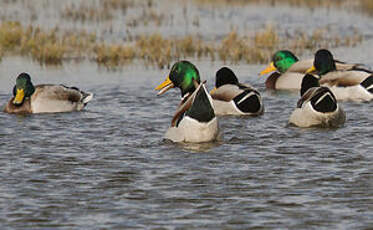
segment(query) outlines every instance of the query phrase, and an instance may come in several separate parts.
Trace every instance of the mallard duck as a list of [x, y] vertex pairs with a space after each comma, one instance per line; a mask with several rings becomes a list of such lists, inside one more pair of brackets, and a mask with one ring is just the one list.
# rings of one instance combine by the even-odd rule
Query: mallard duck
[[[301, 87], [301, 83], [304, 75], [309, 68], [313, 66], [314, 59], [299, 60], [291, 51], [285, 50], [280, 50], [273, 55], [271, 63], [267, 66], [268, 67], [259, 73], [262, 75], [273, 72], [267, 79], [265, 84], [267, 89], [286, 90], [299, 90]], [[359, 64], [350, 64], [338, 61], [335, 61], [338, 70], [346, 70], [359, 67]]]
[[320, 86], [318, 77], [310, 74], [306, 74], [303, 78], [300, 93], [301, 91], [301, 99], [297, 102], [297, 107], [290, 116], [289, 123], [299, 127], [336, 127], [340, 126], [344, 123], [346, 118], [343, 110], [337, 102], [337, 100], [332, 92], [328, 87]]
[[343, 70], [338, 70], [336, 67], [336, 63], [331, 52], [325, 49], [321, 49], [316, 52], [313, 66], [307, 70], [308, 73], [315, 72], [321, 77], [320, 82], [321, 85], [328, 86], [336, 96], [337, 100], [367, 101], [370, 101], [373, 97], [372, 91], [373, 85], [373, 76], [371, 71], [363, 68], [360, 66], [355, 66], [349, 69]]
[[215, 87], [210, 93], [213, 100], [216, 115], [259, 115], [263, 113], [263, 106], [260, 94], [258, 91], [251, 86], [239, 83], [238, 79], [232, 70], [227, 67], [223, 67], [216, 72], [216, 78]]
[[158, 95], [161, 95], [171, 88], [176, 87], [180, 89], [182, 98], [181, 102], [171, 122], [171, 126], [167, 131], [164, 138], [175, 142], [192, 142], [197, 143], [213, 141], [218, 137], [218, 122], [214, 112], [214, 109], [211, 96], [209, 95], [205, 86], [200, 80], [199, 72], [195, 66], [188, 61], [179, 61], [173, 65], [169, 74], [165, 81], [155, 88], [159, 91]]
[[92, 98], [93, 94], [84, 92], [74, 87], [67, 87], [63, 85], [42, 84], [34, 86], [31, 81], [31, 77], [26, 73], [21, 73], [16, 80], [16, 84], [13, 89], [13, 97], [7, 104], [4, 109], [4, 112], [9, 113], [19, 113], [23, 114], [34, 113], [50, 113], [63, 112], [78, 111], [82, 110], [85, 106]]

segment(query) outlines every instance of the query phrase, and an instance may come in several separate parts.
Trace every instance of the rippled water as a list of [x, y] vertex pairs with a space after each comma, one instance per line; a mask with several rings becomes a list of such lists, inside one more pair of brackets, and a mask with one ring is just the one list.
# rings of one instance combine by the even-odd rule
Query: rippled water
[[[373, 130], [372, 103], [342, 103], [347, 115], [346, 125], [338, 129], [304, 129], [287, 126], [287, 121], [298, 100], [298, 93], [274, 92], [264, 90], [264, 78], [259, 79], [256, 74], [265, 66], [240, 64], [232, 67], [242, 82], [254, 84], [262, 94], [266, 111], [261, 117], [220, 117], [221, 139], [215, 143], [203, 144], [175, 144], [162, 140], [179, 100], [180, 93], [174, 89], [161, 97], [155, 96], [154, 87], [164, 79], [169, 70], [147, 69], [140, 65], [125, 66], [123, 71], [114, 72], [99, 68], [93, 63], [64, 63], [63, 67], [42, 68], [28, 59], [13, 57], [0, 61], [0, 106], [4, 105], [10, 98], [15, 78], [21, 71], [29, 72], [35, 84], [50, 83], [73, 85], [96, 95], [83, 112], [20, 116], [0, 113], [0, 229], [228, 229], [373, 229]], [[334, 34], [349, 35], [357, 30], [367, 39], [372, 37], [371, 18], [341, 9], [324, 9], [310, 10], [279, 6], [275, 8], [249, 5], [223, 8], [217, 11], [214, 7], [197, 7], [192, 4], [183, 4], [160, 1], [159, 10], [166, 15], [165, 23], [158, 28], [152, 25], [129, 28], [126, 22], [139, 16], [137, 10], [115, 16], [114, 20], [94, 23], [62, 21], [59, 9], [73, 1], [4, 1], [0, 10], [2, 20], [17, 20], [27, 26], [29, 22], [47, 28], [57, 26], [62, 29], [83, 29], [97, 32], [99, 39], [126, 39], [129, 30], [132, 35], [159, 32], [166, 36], [198, 34], [212, 41], [223, 36], [234, 28], [244, 34], [255, 32], [272, 23], [279, 28], [279, 33], [285, 32], [293, 35], [294, 31], [326, 27]], [[363, 63], [372, 66], [373, 40], [367, 40], [357, 47], [333, 49], [332, 53], [341, 60]], [[193, 60], [211, 90], [215, 71], [223, 64]], [[198, 17], [198, 26], [191, 22]]]
[[[219, 229], [369, 229], [373, 227], [372, 142], [372, 104], [344, 103], [343, 106], [347, 113], [347, 121], [341, 129], [301, 129], [287, 126], [287, 121], [298, 99], [298, 94], [265, 92], [263, 84], [264, 79], [258, 79], [256, 75], [263, 66], [232, 66], [242, 81], [254, 84], [262, 93], [266, 110], [263, 116], [253, 118], [241, 117], [223, 117], [219, 119], [222, 136], [219, 142], [207, 144], [172, 144], [162, 140], [179, 100], [179, 91], [173, 90], [161, 97], [156, 97], [153, 88], [163, 80], [168, 70], [143, 69], [140, 65], [128, 67], [122, 72], [109, 72], [89, 63], [67, 64], [60, 68], [42, 68], [28, 60], [16, 58], [7, 58], [0, 65], [0, 99], [3, 105], [9, 99], [12, 86], [20, 68], [31, 73], [35, 84], [47, 82], [74, 85], [94, 93], [95, 97], [83, 112], [19, 116], [0, 113], [0, 201], [2, 208], [0, 212], [0, 229]], [[213, 74], [222, 63], [196, 62], [203, 79], [207, 79], [209, 88], [213, 87]]]

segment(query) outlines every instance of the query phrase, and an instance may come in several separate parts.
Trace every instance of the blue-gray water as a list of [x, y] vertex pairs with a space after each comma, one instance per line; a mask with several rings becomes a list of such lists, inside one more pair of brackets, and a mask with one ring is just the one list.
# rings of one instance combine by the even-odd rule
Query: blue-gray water
[[[342, 103], [347, 115], [346, 125], [338, 129], [304, 129], [287, 126], [287, 121], [299, 97], [297, 93], [273, 93], [264, 89], [264, 79], [256, 76], [265, 65], [248, 65], [244, 63], [231, 66], [242, 82], [253, 84], [262, 94], [266, 111], [262, 117], [223, 117], [219, 119], [222, 137], [219, 142], [207, 144], [173, 144], [162, 140], [179, 100], [180, 93], [175, 89], [158, 98], [153, 88], [164, 80], [169, 71], [143, 67], [140, 63], [127, 66], [116, 72], [97, 67], [96, 63], [66, 63], [61, 67], [41, 67], [27, 58], [11, 57], [0, 61], [0, 106], [9, 100], [16, 76], [23, 71], [29, 72], [35, 84], [50, 83], [73, 85], [96, 95], [83, 112], [19, 116], [0, 113], [0, 229], [158, 229], [176, 230], [187, 229], [347, 229], [373, 229], [373, 130], [372, 103]], [[73, 29], [97, 32], [98, 40], [128, 40], [129, 33], [133, 36], [158, 32], [165, 36], [201, 35], [205, 40], [216, 40], [224, 36], [234, 28], [242, 35], [251, 35], [270, 24], [276, 27], [278, 33], [293, 36], [297, 30], [311, 32], [317, 28], [323, 28], [333, 35], [352, 35], [357, 29], [366, 40], [355, 48], [330, 48], [338, 59], [373, 66], [372, 18], [344, 9], [316, 9], [312, 10], [282, 6], [271, 7], [254, 5], [218, 7], [212, 5], [196, 6], [189, 1], [153, 1], [157, 12], [166, 17], [159, 27], [150, 21], [146, 26], [141, 20], [141, 8], [132, 7], [125, 13], [118, 9], [111, 21], [75, 22], [61, 17], [61, 9], [74, 3], [84, 2], [89, 5], [94, 1], [29, 1], [1, 1], [0, 6], [0, 21], [15, 20], [26, 26], [30, 23], [47, 28]], [[211, 90], [215, 71], [224, 63], [193, 60]], [[134, 19], [140, 20], [140, 26], [130, 27], [127, 23]]]
[[[172, 144], [162, 140], [179, 100], [179, 91], [173, 90], [160, 97], [155, 96], [154, 87], [164, 79], [169, 70], [144, 69], [140, 66], [127, 67], [123, 72], [109, 72], [90, 63], [66, 64], [60, 68], [42, 68], [26, 59], [18, 58], [7, 58], [0, 65], [0, 99], [3, 105], [9, 99], [14, 80], [21, 67], [32, 75], [34, 83], [62, 83], [76, 86], [94, 93], [95, 97], [83, 112], [19, 116], [0, 113], [0, 204], [0, 229], [371, 229], [373, 225], [372, 144], [372, 103], [342, 103], [348, 115], [345, 125], [338, 129], [303, 129], [285, 126], [298, 98], [298, 94], [267, 92], [263, 87], [263, 79], [258, 79], [256, 75], [264, 66], [237, 65], [232, 67], [243, 82], [254, 84], [262, 93], [266, 111], [263, 116], [253, 118], [223, 117], [219, 119], [222, 137], [219, 142], [208, 144]], [[211, 90], [213, 82], [213, 74], [222, 63], [195, 62]]]

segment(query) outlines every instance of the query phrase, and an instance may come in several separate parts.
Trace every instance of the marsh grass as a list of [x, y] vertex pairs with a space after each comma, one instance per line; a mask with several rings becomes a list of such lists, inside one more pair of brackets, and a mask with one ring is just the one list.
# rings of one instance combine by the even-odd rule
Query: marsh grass
[[160, 34], [156, 33], [148, 36], [141, 36], [137, 41], [135, 45], [137, 52], [137, 56], [145, 61], [145, 62], [157, 65], [159, 68], [163, 68], [166, 64], [167, 66], [171, 60], [172, 55], [171, 50], [172, 52], [172, 45], [171, 41], [162, 37]]
[[216, 7], [238, 6], [243, 6], [251, 4], [256, 4], [266, 5], [270, 6], [275, 7], [279, 5], [286, 5], [294, 7], [305, 7], [310, 9], [323, 8], [331, 8], [350, 9], [354, 9], [360, 12], [366, 13], [370, 16], [373, 16], [373, 1], [371, 0], [310, 0], [193, 0], [194, 4], [204, 5], [208, 5]]
[[1, 46], [4, 51], [13, 51], [20, 44], [23, 34], [23, 28], [19, 22], [6, 22], [1, 24], [0, 29], [0, 42]]
[[112, 45], [100, 44], [94, 47], [95, 59], [98, 64], [103, 65], [107, 67], [116, 66], [127, 64], [132, 62], [135, 57], [135, 51], [133, 47], [125, 45], [111, 44]]
[[335, 0], [331, 1], [319, 0], [268, 0], [194, 0], [195, 3], [200, 4], [208, 4], [216, 6], [237, 5], [237, 6], [251, 4], [264, 4], [273, 6], [280, 5], [284, 5], [284, 4], [292, 6], [301, 7], [315, 8], [316, 7], [324, 7], [339, 6], [349, 0]]
[[77, 6], [76, 6], [74, 2], [69, 5], [65, 6], [66, 7], [62, 10], [61, 15], [63, 18], [68, 19], [75, 21], [98, 21], [109, 20], [113, 18], [113, 14], [111, 9], [109, 9], [107, 5], [104, 5], [104, 7], [98, 6], [93, 5], [83, 1]]
[[373, 1], [371, 0], [359, 0], [358, 8], [363, 12], [369, 14], [367, 15], [373, 16]]
[[41, 64], [62, 64], [63, 60], [86, 58], [109, 68], [115, 68], [130, 63], [136, 59], [143, 60], [143, 64], [163, 68], [169, 66], [171, 61], [186, 58], [204, 58], [214, 61], [217, 57], [224, 62], [238, 63], [243, 61], [247, 63], [264, 63], [269, 61], [273, 53], [279, 49], [289, 49], [301, 55], [305, 52], [314, 51], [319, 48], [332, 48], [340, 46], [354, 46], [362, 41], [362, 37], [356, 30], [355, 35], [342, 37], [332, 34], [328, 28], [315, 29], [310, 35], [303, 31], [297, 31], [293, 37], [281, 37], [272, 24], [266, 26], [252, 36], [239, 35], [236, 30], [232, 30], [221, 41], [204, 41], [198, 36], [189, 35], [179, 38], [166, 38], [158, 33], [136, 37], [133, 41], [124, 42], [120, 44], [97, 41], [96, 35], [82, 31], [61, 31], [57, 28], [46, 31], [38, 27], [29, 26], [24, 27], [18, 22], [2, 22], [0, 26], [0, 57], [7, 55], [18, 55], [29, 56]]

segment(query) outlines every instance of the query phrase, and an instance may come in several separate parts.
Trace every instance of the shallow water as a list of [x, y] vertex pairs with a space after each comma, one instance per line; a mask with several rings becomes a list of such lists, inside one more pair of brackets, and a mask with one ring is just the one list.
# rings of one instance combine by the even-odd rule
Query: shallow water
[[[187, 1], [177, 0], [137, 1], [137, 5], [128, 4], [128, 10], [115, 9], [108, 12], [112, 17], [105, 20], [99, 17], [94, 17], [90, 20], [74, 20], [70, 17], [63, 17], [63, 13], [68, 9], [77, 12], [82, 11], [88, 15], [89, 9], [95, 9], [96, 14], [105, 12], [99, 0], [67, 0], [63, 1], [47, 0], [18, 0], [0, 2], [0, 21], [19, 21], [25, 26], [30, 24], [47, 29], [51, 29], [56, 27], [60, 30], [82, 30], [95, 33], [99, 40], [122, 42], [124, 40], [130, 40], [144, 34], [158, 33], [167, 38], [190, 35], [200, 36], [205, 40], [213, 40], [221, 39], [234, 29], [239, 33], [243, 35], [253, 36], [258, 31], [264, 29], [267, 24], [276, 27], [276, 32], [284, 36], [298, 36], [299, 31], [312, 34], [315, 29], [324, 29], [334, 37], [350, 36], [358, 32], [365, 37], [373, 38], [371, 18], [364, 14], [357, 13], [356, 9], [348, 7], [340, 8], [301, 8], [278, 4], [275, 7], [263, 4], [246, 4], [242, 5], [232, 4], [221, 5], [209, 4], [196, 4], [191, 0]], [[146, 2], [151, 2], [150, 8]], [[155, 14], [155, 20], [150, 16]], [[85, 10], [80, 9], [81, 4]]]
[[[23, 71], [29, 72], [35, 84], [50, 83], [73, 85], [96, 95], [83, 112], [20, 116], [0, 113], [0, 222], [0, 229], [371, 229], [373, 225], [373, 154], [372, 103], [342, 103], [347, 115], [346, 125], [338, 129], [304, 129], [287, 126], [287, 121], [298, 100], [298, 93], [274, 92], [264, 90], [264, 78], [258, 78], [257, 74], [265, 66], [240, 64], [231, 66], [242, 82], [253, 84], [262, 94], [266, 111], [261, 117], [220, 117], [221, 140], [206, 144], [175, 144], [162, 140], [178, 103], [180, 94], [176, 89], [158, 98], [153, 88], [163, 81], [168, 71], [145, 67], [140, 64], [125, 66], [122, 71], [108, 71], [89, 62], [66, 63], [61, 67], [42, 67], [28, 59], [10, 56], [0, 61], [0, 106], [9, 100], [16, 75]], [[130, 29], [132, 36], [157, 31], [165, 35], [200, 34], [206, 40], [219, 38], [235, 28], [241, 33], [255, 32], [269, 23], [277, 24], [280, 33], [284, 31], [292, 35], [294, 31], [327, 27], [334, 33], [352, 34], [356, 27], [366, 40], [373, 36], [371, 18], [343, 10], [324, 9], [310, 10], [282, 6], [274, 8], [263, 6], [228, 7], [217, 10], [213, 7], [197, 7], [191, 4], [179, 6], [177, 2], [158, 9], [162, 12], [171, 13], [165, 24], [155, 27], [151, 24]], [[0, 6], [1, 20], [18, 20], [23, 23], [65, 29], [84, 29], [98, 32], [98, 39], [126, 39], [128, 30], [126, 22], [136, 16], [137, 11], [115, 15], [114, 20], [95, 23], [62, 20], [58, 9], [72, 1], [19, 1], [12, 5], [4, 2]], [[373, 40], [367, 40], [357, 47], [332, 49], [333, 54], [339, 59], [373, 66]], [[215, 71], [224, 63], [193, 60], [211, 90]], [[199, 21], [199, 27], [190, 22], [196, 17]], [[29, 5], [25, 11], [19, 4]]]
[[[140, 66], [126, 67], [123, 72], [109, 72], [90, 63], [66, 64], [59, 68], [42, 68], [26, 59], [18, 58], [6, 58], [0, 65], [0, 99], [3, 104], [9, 99], [14, 80], [20, 68], [31, 73], [35, 84], [47, 82], [74, 85], [94, 93], [95, 97], [83, 112], [19, 116], [0, 113], [0, 180], [0, 202], [2, 206], [0, 213], [1, 229], [274, 229], [368, 229], [372, 227], [372, 199], [373, 195], [372, 174], [372, 104], [342, 103], [348, 115], [345, 125], [338, 129], [302, 129], [287, 126], [287, 121], [298, 99], [298, 94], [264, 91], [263, 80], [256, 76], [263, 66], [242, 65], [233, 67], [242, 81], [254, 84], [262, 93], [266, 111], [263, 116], [251, 118], [241, 117], [223, 117], [219, 119], [222, 137], [220, 141], [208, 144], [173, 144], [162, 140], [179, 100], [179, 91], [173, 90], [160, 97], [155, 96], [154, 87], [164, 79], [168, 70], [145, 69]], [[223, 63], [195, 62], [211, 90], [215, 70]]]

